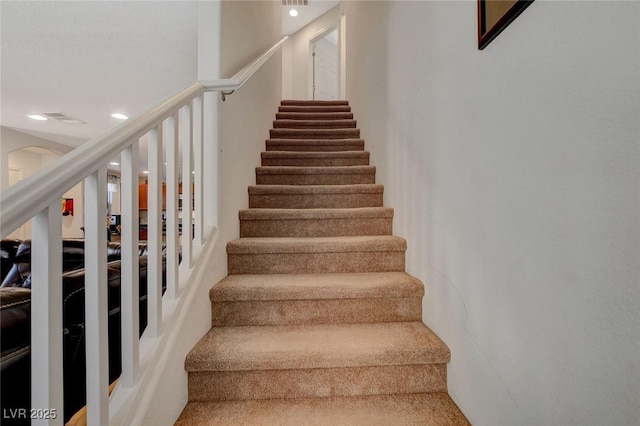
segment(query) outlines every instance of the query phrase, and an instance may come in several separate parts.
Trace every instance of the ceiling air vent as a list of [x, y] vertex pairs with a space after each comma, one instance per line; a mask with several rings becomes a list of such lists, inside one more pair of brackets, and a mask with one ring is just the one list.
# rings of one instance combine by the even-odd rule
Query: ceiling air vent
[[57, 120], [66, 124], [85, 124], [87, 123], [83, 121], [62, 113], [56, 112], [52, 112], [54, 113], [42, 113], [44, 116]]
[[308, 4], [308, 0], [282, 0], [282, 5], [285, 6], [307, 6]]

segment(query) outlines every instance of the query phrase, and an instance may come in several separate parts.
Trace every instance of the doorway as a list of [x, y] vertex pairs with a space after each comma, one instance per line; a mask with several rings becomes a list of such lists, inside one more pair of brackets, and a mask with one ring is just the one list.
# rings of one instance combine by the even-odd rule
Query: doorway
[[339, 62], [338, 33], [338, 28], [330, 28], [311, 40], [311, 68], [312, 72], [311, 81], [311, 98], [315, 100], [334, 100], [339, 99], [339, 79], [338, 66]]

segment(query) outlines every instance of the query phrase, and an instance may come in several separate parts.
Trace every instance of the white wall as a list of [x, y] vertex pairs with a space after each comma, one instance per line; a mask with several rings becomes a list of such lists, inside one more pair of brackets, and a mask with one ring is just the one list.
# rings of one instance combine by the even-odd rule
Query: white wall
[[310, 40], [319, 35], [319, 33], [325, 29], [338, 26], [340, 6], [336, 6], [289, 37], [285, 45], [282, 65], [283, 69], [282, 76], [283, 98], [298, 99], [311, 99], [311, 85], [310, 81], [311, 77], [311, 59]]
[[476, 2], [346, 2], [348, 95], [385, 189], [385, 203], [395, 208], [395, 233], [408, 239], [407, 270], [425, 282], [424, 320], [449, 346], [453, 355], [448, 374], [450, 394], [474, 425], [636, 425], [640, 417], [640, 261], [640, 119], [640, 2], [535, 2], [483, 51], [477, 51]]
[[[248, 208], [248, 198], [247, 187], [255, 184], [255, 167], [260, 165], [260, 152], [265, 151], [265, 141], [268, 137], [282, 94], [281, 81], [282, 60], [279, 52], [260, 71], [239, 90], [227, 98], [226, 102], [219, 101], [218, 106], [220, 114], [219, 152], [220, 206], [220, 229], [228, 239], [239, 238], [238, 209]], [[229, 1], [222, 4], [221, 75], [228, 77], [275, 44], [281, 37], [281, 1]]]

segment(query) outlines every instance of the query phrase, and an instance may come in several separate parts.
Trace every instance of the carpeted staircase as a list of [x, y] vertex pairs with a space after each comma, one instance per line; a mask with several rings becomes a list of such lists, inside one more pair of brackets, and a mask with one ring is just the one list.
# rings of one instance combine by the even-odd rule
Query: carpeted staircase
[[262, 166], [256, 168], [256, 186], [249, 187], [249, 209], [240, 211], [240, 239], [228, 243], [228, 276], [211, 289], [212, 328], [192, 350], [185, 362], [189, 377], [189, 401], [176, 425], [462, 425], [469, 424], [447, 394], [446, 365], [451, 358], [447, 346], [422, 323], [423, 283], [404, 272], [406, 240], [392, 235], [393, 209], [383, 207], [383, 186], [375, 184], [375, 167], [369, 165], [369, 158], [347, 101], [282, 101], [262, 157]]

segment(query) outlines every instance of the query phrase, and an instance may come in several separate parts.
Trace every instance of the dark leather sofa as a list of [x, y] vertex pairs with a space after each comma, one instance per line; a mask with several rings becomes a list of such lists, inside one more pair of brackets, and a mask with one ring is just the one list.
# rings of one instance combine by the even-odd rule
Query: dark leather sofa
[[22, 241], [15, 239], [9, 239], [0, 241], [0, 282], [3, 282], [10, 269], [11, 269], [14, 263], [16, 254], [19, 247]]
[[[30, 406], [31, 373], [30, 368], [31, 343], [30, 338], [31, 286], [30, 241], [12, 242], [5, 240], [2, 244], [2, 285], [0, 289], [0, 348], [1, 352], [0, 373], [0, 403], [3, 412], [13, 409], [24, 408], [29, 412]], [[64, 396], [64, 418], [65, 422], [86, 403], [85, 365], [84, 288], [85, 273], [84, 266], [84, 242], [80, 240], [63, 240], [63, 362]], [[108, 320], [109, 382], [113, 382], [121, 373], [120, 286], [120, 247], [118, 243], [108, 243]], [[147, 319], [147, 252], [145, 244], [140, 244], [139, 279], [140, 335], [145, 330]], [[3, 418], [2, 424], [30, 424], [28, 419], [13, 419]], [[162, 267], [163, 292], [166, 286], [166, 269], [163, 257]]]

